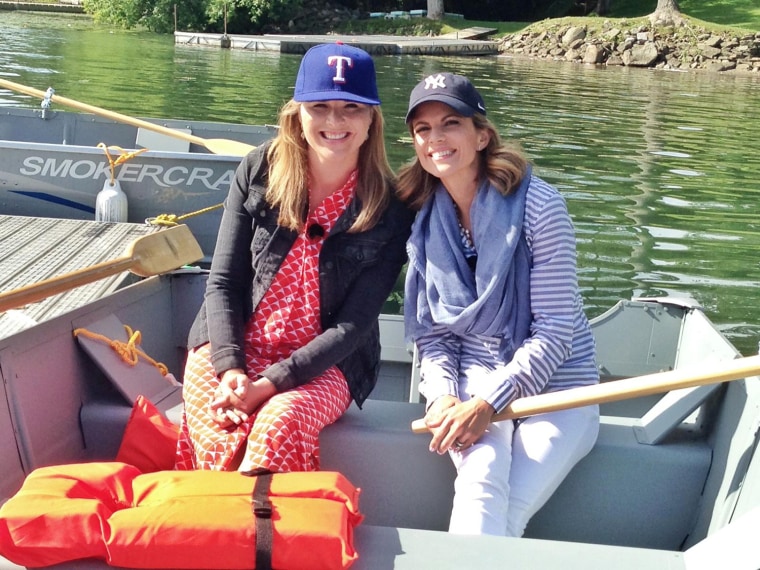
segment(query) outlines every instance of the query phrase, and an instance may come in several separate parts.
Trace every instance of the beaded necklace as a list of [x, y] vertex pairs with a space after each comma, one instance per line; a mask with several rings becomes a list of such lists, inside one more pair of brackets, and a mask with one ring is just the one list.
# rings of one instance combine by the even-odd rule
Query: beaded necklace
[[459, 228], [460, 238], [462, 249], [469, 265], [474, 269], [475, 264], [477, 260], [477, 251], [473, 242], [471, 233], [462, 223], [460, 210], [459, 209], [455, 202], [454, 203]]

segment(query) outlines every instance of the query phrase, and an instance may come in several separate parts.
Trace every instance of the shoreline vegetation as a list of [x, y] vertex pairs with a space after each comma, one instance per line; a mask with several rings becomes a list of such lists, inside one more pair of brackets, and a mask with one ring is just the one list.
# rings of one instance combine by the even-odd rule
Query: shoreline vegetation
[[[573, 62], [591, 65], [615, 65], [679, 71], [733, 72], [760, 76], [760, 30], [760, 13], [760, 9], [736, 10], [742, 19], [741, 27], [697, 19], [688, 15], [689, 0], [680, 0], [683, 8], [675, 20], [653, 23], [652, 13], [635, 17], [600, 17], [595, 15], [544, 19], [534, 23], [469, 21], [459, 17], [446, 17], [440, 22], [421, 17], [378, 18], [367, 19], [365, 14], [320, 0], [304, 0], [304, 5], [297, 22], [290, 21], [290, 27], [304, 34], [302, 22], [308, 22], [313, 34], [435, 36], [454, 33], [472, 27], [488, 28], [496, 31], [488, 38], [498, 42], [501, 56]], [[24, 5], [33, 5], [35, 10], [45, 5], [52, 9], [59, 7], [69, 11], [72, 7], [81, 8], [81, 0], [28, 0], [18, 1], [0, 0], [0, 8], [24, 10]], [[712, 10], [719, 10], [721, 2], [703, 2], [700, 15], [725, 19], [726, 15], [705, 9], [704, 4], [717, 4]], [[625, 7], [625, 0], [617, 0], [622, 6], [618, 13], [631, 13]], [[740, 8], [745, 0], [731, 0]], [[278, 33], [289, 33], [286, 28]], [[639, 12], [647, 9], [639, 6]]]

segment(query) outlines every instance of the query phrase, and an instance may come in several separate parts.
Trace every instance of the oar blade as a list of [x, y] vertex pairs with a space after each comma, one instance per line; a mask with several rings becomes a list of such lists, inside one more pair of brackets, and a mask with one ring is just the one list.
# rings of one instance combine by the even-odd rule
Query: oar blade
[[142, 277], [148, 277], [170, 271], [199, 260], [203, 258], [203, 251], [187, 225], [178, 225], [155, 233], [142, 236], [130, 244], [125, 254], [135, 261], [129, 271]]
[[257, 147], [242, 142], [226, 139], [202, 139], [205, 147], [214, 154], [234, 156], [242, 158]]

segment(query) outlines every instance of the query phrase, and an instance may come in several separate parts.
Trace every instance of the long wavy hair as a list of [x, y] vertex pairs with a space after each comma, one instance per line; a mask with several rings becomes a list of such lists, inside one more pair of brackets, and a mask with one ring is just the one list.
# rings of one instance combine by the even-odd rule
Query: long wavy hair
[[[308, 145], [304, 137], [299, 114], [301, 104], [291, 99], [281, 109], [279, 117], [279, 130], [268, 152], [269, 169], [266, 199], [270, 204], [280, 209], [278, 224], [297, 231], [303, 229], [308, 208]], [[380, 107], [372, 105], [371, 109], [372, 117], [367, 139], [362, 145], [359, 152], [359, 170], [356, 191], [361, 207], [359, 215], [348, 231], [353, 233], [368, 230], [377, 223], [390, 200], [393, 174], [388, 162], [384, 142], [384, 120]]]
[[[516, 146], [506, 146], [492, 122], [484, 114], [476, 113], [472, 116], [475, 129], [485, 131], [490, 135], [488, 145], [480, 152], [479, 179], [486, 177], [502, 194], [507, 195], [519, 186], [527, 170], [528, 162], [521, 150]], [[399, 197], [413, 210], [419, 210], [425, 202], [432, 194], [440, 179], [425, 171], [415, 154], [414, 158], [401, 167], [396, 178], [396, 186]], [[411, 121], [408, 128], [414, 138]]]

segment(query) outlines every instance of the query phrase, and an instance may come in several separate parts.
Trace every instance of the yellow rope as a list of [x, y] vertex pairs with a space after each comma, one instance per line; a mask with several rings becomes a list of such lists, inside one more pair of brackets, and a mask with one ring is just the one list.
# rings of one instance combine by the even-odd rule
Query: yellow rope
[[[149, 149], [144, 148], [129, 152], [117, 146], [108, 146], [101, 142], [96, 146], [103, 150], [109, 162], [111, 177], [110, 181], [112, 185], [115, 183], [115, 168], [120, 165], [130, 160], [136, 156]], [[111, 156], [110, 151], [112, 150], [117, 150], [122, 153], [115, 159]]]
[[223, 207], [222, 203], [182, 215], [170, 214], [161, 214], [155, 217], [149, 218], [146, 219], [146, 224], [150, 225], [165, 226], [174, 226], [186, 219], [194, 216], [203, 214]]
[[[126, 151], [120, 147], [116, 146], [108, 146], [101, 142], [96, 146], [103, 150], [109, 162], [111, 174], [111, 184], [113, 185], [115, 181], [115, 168], [128, 161], [143, 152], [149, 150], [145, 148], [130, 152]], [[161, 214], [155, 217], [146, 219], [146, 224], [160, 226], [174, 226], [178, 225], [184, 220], [188, 218], [206, 213], [223, 207], [222, 203], [182, 215], [170, 214]], [[115, 160], [111, 155], [110, 150], [117, 150], [122, 153]]]
[[137, 365], [140, 356], [158, 369], [162, 376], [166, 376], [169, 372], [167, 366], [162, 363], [158, 362], [149, 356], [138, 347], [141, 341], [141, 333], [138, 331], [133, 331], [129, 326], [123, 325], [126, 331], [129, 339], [126, 343], [122, 341], [111, 339], [103, 335], [88, 330], [83, 328], [78, 328], [73, 331], [74, 336], [82, 335], [95, 340], [99, 340], [110, 346], [121, 358], [126, 363], [132, 366]]

